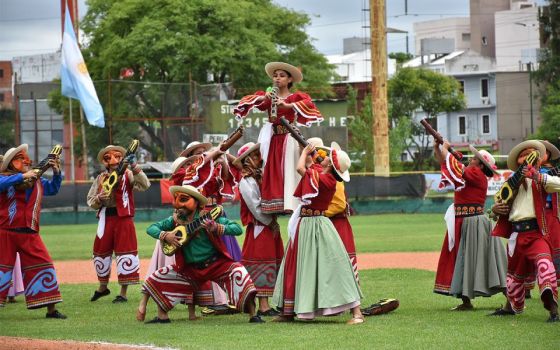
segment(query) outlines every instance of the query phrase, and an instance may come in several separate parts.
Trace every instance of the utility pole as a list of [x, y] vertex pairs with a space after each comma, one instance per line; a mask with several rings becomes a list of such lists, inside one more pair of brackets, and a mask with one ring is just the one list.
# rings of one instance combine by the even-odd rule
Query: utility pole
[[370, 26], [371, 48], [371, 65], [372, 79], [371, 90], [373, 121], [372, 131], [374, 146], [374, 169], [375, 175], [388, 177], [390, 173], [389, 152], [389, 131], [387, 93], [387, 53], [386, 30], [386, 13], [385, 0], [369, 0], [370, 4]]

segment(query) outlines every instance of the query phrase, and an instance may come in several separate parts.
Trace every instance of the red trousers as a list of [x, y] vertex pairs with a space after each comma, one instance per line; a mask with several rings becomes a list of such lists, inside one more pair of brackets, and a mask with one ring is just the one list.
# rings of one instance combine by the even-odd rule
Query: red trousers
[[517, 313], [521, 313], [524, 309], [525, 297], [525, 283], [527, 279], [536, 274], [540, 293], [542, 295], [545, 291], [550, 290], [556, 303], [558, 296], [556, 274], [551, 253], [552, 249], [550, 243], [547, 238], [538, 231], [527, 231], [518, 234], [513, 255], [508, 257], [507, 290], [507, 297], [511, 304], [513, 310]]
[[345, 215], [336, 215], [329, 218], [333, 224], [339, 235], [350, 258], [356, 279], [359, 282], [356, 251], [354, 238], [353, 235], [353, 231], [347, 216]]
[[106, 285], [109, 281], [111, 270], [111, 260], [114, 251], [116, 258], [118, 279], [119, 285], [127, 285], [139, 283], [139, 261], [137, 247], [137, 241], [134, 223], [132, 217], [106, 216], [104, 235], [100, 239], [96, 234], [93, 249], [93, 260], [99, 282]]
[[58, 286], [55, 270], [50, 256], [39, 234], [37, 233], [17, 233], [4, 230], [0, 230], [0, 306], [3, 306], [6, 301], [9, 288], [11, 287], [12, 274], [17, 252], [20, 256], [21, 268], [23, 275], [23, 282], [25, 289], [25, 298], [28, 309], [40, 308], [52, 304], [58, 303], [62, 301]]

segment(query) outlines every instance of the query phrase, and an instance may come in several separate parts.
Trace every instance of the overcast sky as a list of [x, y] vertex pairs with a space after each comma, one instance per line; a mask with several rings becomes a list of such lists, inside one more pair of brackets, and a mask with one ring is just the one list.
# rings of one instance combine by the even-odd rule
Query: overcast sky
[[[0, 60], [9, 60], [15, 56], [29, 55], [56, 51], [60, 46], [61, 41], [60, 12], [60, 0], [0, 0]], [[369, 0], [272, 0], [279, 5], [309, 14], [313, 22], [307, 29], [310, 36], [315, 39], [314, 44], [319, 51], [326, 55], [342, 53], [342, 39], [349, 37], [363, 37], [369, 29], [361, 27], [368, 24], [369, 14], [361, 10], [369, 4]], [[412, 25], [415, 22], [447, 17], [466, 17], [469, 13], [469, 0], [408, 0], [408, 15], [404, 16], [405, 0], [387, 0], [387, 26], [409, 32], [410, 51], [413, 52], [414, 44]], [[406, 34], [388, 34], [388, 52], [406, 51]], [[85, 0], [79, 0], [80, 17], [86, 12]], [[542, 4], [544, 0], [536, 1]]]

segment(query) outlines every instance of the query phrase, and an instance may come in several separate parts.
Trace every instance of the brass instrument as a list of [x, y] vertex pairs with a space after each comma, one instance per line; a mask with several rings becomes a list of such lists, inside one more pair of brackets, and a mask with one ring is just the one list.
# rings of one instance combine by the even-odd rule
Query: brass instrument
[[134, 139], [128, 147], [125, 154], [123, 158], [120, 162], [116, 170], [112, 171], [108, 177], [103, 181], [102, 186], [104, 192], [108, 193], [108, 194], [112, 192], [118, 181], [119, 176], [123, 175], [128, 165], [125, 161], [126, 157], [130, 155], [135, 153], [139, 145], [139, 140]]
[[522, 173], [523, 168], [529, 165], [535, 166], [539, 159], [539, 153], [536, 151], [532, 151], [525, 159], [523, 163], [513, 174], [501, 187], [494, 196], [495, 202], [500, 202], [508, 204], [512, 202], [515, 195], [520, 184], [524, 177]]
[[[196, 219], [185, 225], [179, 225], [173, 230], [168, 232], [174, 235], [178, 238], [181, 245], [187, 244], [189, 240], [193, 238], [198, 230], [202, 228], [202, 223], [206, 220], [215, 220], [221, 215], [223, 210], [221, 206], [216, 206], [208, 212]], [[177, 248], [174, 246], [162, 240], [162, 250], [165, 255], [170, 256], [174, 255]]]
[[24, 179], [23, 183], [16, 187], [19, 189], [20, 186], [24, 188], [29, 188], [35, 181], [41, 177], [43, 173], [47, 171], [51, 166], [48, 162], [52, 159], [57, 159], [61, 154], [63, 149], [61, 145], [57, 144], [52, 149], [46, 158], [45, 158], [35, 166], [31, 169], [37, 175], [35, 179], [29, 178]]

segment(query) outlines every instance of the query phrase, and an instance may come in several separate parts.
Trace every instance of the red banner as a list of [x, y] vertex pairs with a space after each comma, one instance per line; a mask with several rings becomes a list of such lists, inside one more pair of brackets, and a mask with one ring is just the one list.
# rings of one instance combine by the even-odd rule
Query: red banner
[[173, 202], [173, 198], [169, 192], [169, 188], [172, 184], [170, 180], [166, 179], [161, 179], [160, 182], [161, 204], [169, 204]]

